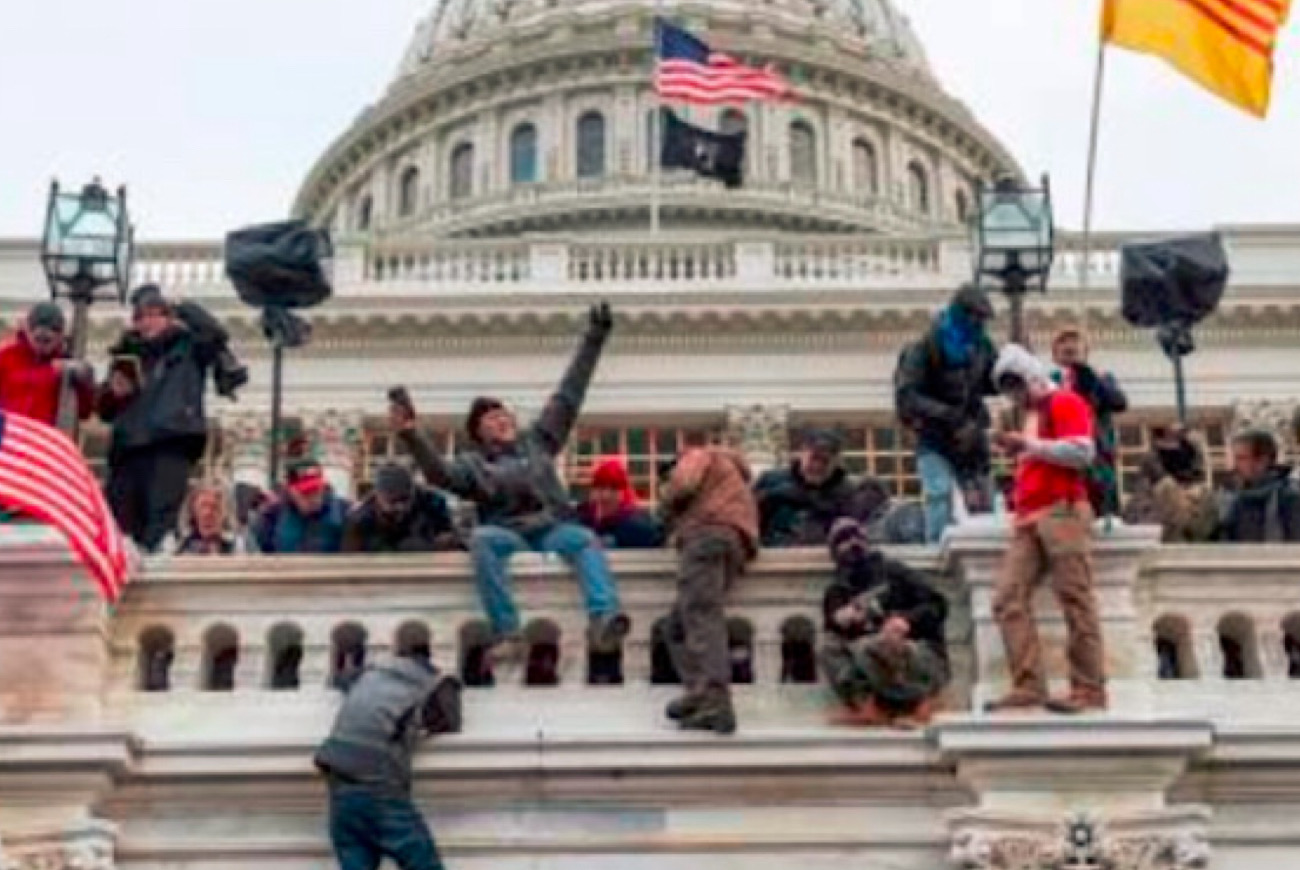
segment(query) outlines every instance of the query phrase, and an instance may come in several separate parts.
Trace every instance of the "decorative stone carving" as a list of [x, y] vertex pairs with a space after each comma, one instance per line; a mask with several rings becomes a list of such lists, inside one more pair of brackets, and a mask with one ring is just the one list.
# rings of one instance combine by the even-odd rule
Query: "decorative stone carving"
[[1293, 400], [1251, 400], [1237, 402], [1233, 408], [1232, 430], [1235, 435], [1247, 429], [1261, 429], [1271, 432], [1277, 440], [1280, 458], [1284, 460], [1296, 450], [1296, 430], [1297, 418], [1300, 413], [1300, 403]]
[[364, 421], [363, 413], [359, 412], [326, 411], [308, 416], [304, 421], [304, 431], [310, 436], [312, 454], [321, 465], [327, 479], [337, 493], [350, 498], [354, 493], [356, 468]]
[[233, 483], [244, 483], [260, 487], [265, 485], [269, 458], [269, 417], [265, 413], [243, 412], [224, 415], [221, 419], [223, 438], [223, 451], [228, 461]]
[[788, 436], [787, 432], [789, 411], [787, 406], [767, 405], [747, 406], [729, 406], [727, 410], [727, 432], [729, 441], [743, 453], [756, 474], [776, 466], [788, 451]]
[[1104, 825], [1094, 817], [1084, 813], [1073, 813], [1066, 817], [1057, 835], [1038, 835], [1017, 833], [1000, 836], [986, 832], [967, 831], [957, 836], [950, 854], [951, 863], [960, 870], [1201, 870], [1208, 867], [1210, 850], [1205, 838], [1198, 833], [1188, 832], [1109, 838]]
[[115, 830], [108, 823], [96, 822], [86, 830], [65, 833], [48, 837], [33, 837], [0, 846], [0, 870], [115, 870]]

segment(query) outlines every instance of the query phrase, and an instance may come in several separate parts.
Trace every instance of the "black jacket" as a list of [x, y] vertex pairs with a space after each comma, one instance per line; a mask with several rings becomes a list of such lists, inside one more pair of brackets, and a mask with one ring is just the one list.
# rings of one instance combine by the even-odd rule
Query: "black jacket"
[[943, 595], [933, 589], [914, 571], [900, 562], [887, 558], [878, 551], [871, 551], [859, 559], [843, 558], [837, 562], [835, 580], [825, 593], [823, 601], [824, 626], [826, 631], [850, 641], [878, 631], [879, 622], [844, 629], [835, 623], [834, 616], [839, 609], [861, 595], [872, 597], [881, 622], [885, 616], [898, 615], [906, 619], [911, 627], [910, 637], [915, 641], [929, 645], [935, 652], [946, 659], [945, 623], [948, 611], [947, 602]]
[[146, 340], [133, 330], [127, 332], [109, 351], [114, 356], [133, 356], [139, 359], [143, 381], [137, 393], [123, 401], [115, 397], [105, 384], [101, 389], [98, 402], [98, 414], [104, 422], [112, 424], [111, 453], [137, 449], [176, 439], [206, 440], [207, 432], [204, 398], [207, 377], [220, 351], [219, 346], [207, 341], [183, 325], [179, 324], [154, 340]]
[[[983, 474], [990, 467], [990, 452], [987, 434], [991, 419], [983, 399], [997, 393], [991, 378], [997, 357], [996, 348], [987, 337], [982, 338], [972, 352], [968, 364], [959, 366], [949, 364], [943, 356], [935, 326], [921, 339], [909, 345], [901, 352], [895, 375], [895, 407], [900, 422], [915, 433], [921, 447], [938, 453], [948, 459], [960, 474]], [[956, 436], [964, 428], [967, 433], [964, 441]]]
[[761, 541], [765, 547], [789, 547], [825, 545], [830, 525], [837, 519], [853, 514], [857, 489], [852, 479], [844, 469], [838, 468], [821, 485], [814, 485], [804, 478], [796, 460], [787, 467], [766, 472], [758, 480], [754, 487], [760, 513]]
[[1291, 478], [1291, 466], [1277, 466], [1268, 473], [1261, 482], [1241, 488], [1233, 496], [1221, 529], [1220, 537], [1226, 541], [1236, 542], [1269, 543], [1300, 541], [1300, 489]]
[[404, 553], [446, 551], [459, 549], [459, 543], [445, 499], [435, 491], [417, 486], [409, 513], [397, 521], [382, 519], [373, 494], [351, 511], [345, 527], [342, 548], [343, 552], [388, 553]]
[[578, 507], [578, 519], [583, 525], [592, 530], [608, 549], [656, 549], [665, 546], [664, 527], [650, 511], [637, 507], [597, 520], [594, 512], [589, 505], [585, 504]]
[[418, 430], [405, 430], [400, 436], [430, 484], [477, 504], [480, 524], [500, 526], [526, 534], [576, 517], [566, 488], [556, 468], [556, 458], [563, 449], [576, 422], [605, 343], [606, 335], [589, 331], [560, 383], [535, 424], [520, 433], [516, 443], [504, 450], [493, 450], [480, 446], [470, 449], [448, 462]]

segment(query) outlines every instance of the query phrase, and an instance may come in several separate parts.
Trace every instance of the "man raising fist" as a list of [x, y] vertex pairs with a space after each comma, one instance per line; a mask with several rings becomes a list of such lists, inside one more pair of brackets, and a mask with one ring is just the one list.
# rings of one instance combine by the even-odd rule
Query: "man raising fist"
[[557, 553], [575, 569], [583, 589], [590, 619], [589, 644], [595, 652], [617, 651], [629, 627], [629, 619], [620, 613], [618, 590], [599, 542], [592, 532], [577, 523], [567, 490], [556, 468], [556, 457], [562, 451], [577, 420], [590, 383], [614, 322], [608, 303], [591, 307], [585, 336], [569, 368], [535, 424], [520, 432], [515, 415], [498, 399], [483, 396], [473, 400], [465, 426], [472, 446], [455, 459], [445, 459], [417, 429], [414, 407], [401, 389], [390, 394], [390, 417], [394, 428], [429, 482], [477, 505], [479, 525], [471, 535], [470, 545], [480, 597], [494, 633], [492, 663], [518, 662], [525, 652], [519, 612], [515, 604], [508, 562], [513, 554], [527, 550]]

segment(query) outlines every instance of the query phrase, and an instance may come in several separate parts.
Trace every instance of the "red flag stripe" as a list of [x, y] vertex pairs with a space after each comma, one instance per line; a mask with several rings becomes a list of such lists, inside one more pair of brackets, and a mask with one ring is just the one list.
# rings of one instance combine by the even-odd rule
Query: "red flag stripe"
[[1208, 0], [1212, 3], [1223, 9], [1229, 14], [1270, 35], [1269, 39], [1270, 43], [1280, 24], [1275, 18], [1271, 19], [1264, 14], [1249, 5], [1250, 0]]
[[1230, 21], [1219, 11], [1210, 5], [1213, 0], [1180, 0], [1245, 47], [1271, 60], [1271, 46], [1252, 36]]
[[63, 512], [47, 500], [43, 501], [39, 492], [16, 483], [13, 478], [0, 475], [0, 498], [25, 504], [23, 512], [37, 519], [54, 525], [65, 535], [74, 553], [86, 566], [92, 577], [111, 601], [117, 599], [118, 583], [113, 579], [116, 572], [113, 566], [90, 538], [72, 528]]
[[6, 470], [20, 480], [29, 480], [51, 488], [53, 492], [75, 518], [87, 534], [95, 534], [98, 530], [94, 511], [79, 503], [87, 491], [83, 481], [70, 482], [59, 474], [57, 467], [52, 466], [47, 457], [32, 453], [23, 445], [15, 445], [0, 459], [0, 463], [9, 466]]

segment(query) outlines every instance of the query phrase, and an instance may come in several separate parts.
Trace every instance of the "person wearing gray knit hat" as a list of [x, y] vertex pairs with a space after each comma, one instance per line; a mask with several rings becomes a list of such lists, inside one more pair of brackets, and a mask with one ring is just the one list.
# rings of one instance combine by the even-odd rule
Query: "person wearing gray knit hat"
[[[1093, 413], [1086, 401], [1073, 391], [1057, 388], [1046, 365], [1022, 346], [1008, 345], [1000, 353], [993, 375], [999, 389], [1021, 412], [1026, 422], [1024, 432], [998, 432], [993, 441], [1016, 465], [1013, 500], [1014, 527], [1005, 558], [1003, 575], [994, 592], [993, 613], [1002, 633], [1012, 684], [1011, 691], [988, 705], [990, 711], [1046, 708], [1055, 712], [1070, 713], [1107, 708], [1103, 646], [1090, 556], [1094, 514], [1090, 505], [1086, 474], [1095, 454]], [[1065, 615], [1071, 691], [1063, 697], [1049, 698], [1033, 610], [1034, 590], [1045, 573]]]

